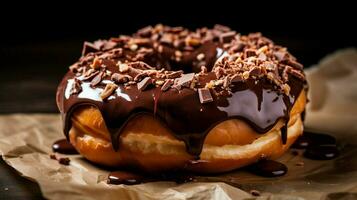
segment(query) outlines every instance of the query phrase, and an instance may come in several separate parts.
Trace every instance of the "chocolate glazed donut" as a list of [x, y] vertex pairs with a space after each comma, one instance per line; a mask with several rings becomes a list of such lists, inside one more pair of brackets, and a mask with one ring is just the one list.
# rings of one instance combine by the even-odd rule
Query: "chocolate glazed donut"
[[79, 61], [72, 65], [60, 84], [57, 91], [57, 105], [62, 115], [64, 132], [67, 137], [72, 126], [72, 115], [77, 108], [87, 105], [94, 106], [100, 111], [110, 135], [112, 146], [116, 152], [120, 147], [119, 138], [123, 129], [130, 120], [142, 114], [151, 115], [171, 131], [175, 138], [184, 142], [188, 153], [198, 159], [202, 149], [207, 133], [218, 124], [230, 119], [239, 119], [249, 124], [252, 129], [260, 134], [268, 133], [280, 120], [286, 124], [281, 128], [281, 140], [284, 145], [287, 140], [287, 129], [291, 110], [300, 95], [307, 87], [302, 65], [284, 48], [275, 44], [270, 40], [258, 33], [250, 34], [246, 36], [239, 34], [227, 27], [217, 24], [213, 29], [201, 28], [194, 32], [188, 30], [182, 27], [169, 27], [161, 25], [144, 27], [132, 36], [121, 36], [107, 40], [100, 40], [93, 43], [85, 42], [83, 49], [82, 56]]

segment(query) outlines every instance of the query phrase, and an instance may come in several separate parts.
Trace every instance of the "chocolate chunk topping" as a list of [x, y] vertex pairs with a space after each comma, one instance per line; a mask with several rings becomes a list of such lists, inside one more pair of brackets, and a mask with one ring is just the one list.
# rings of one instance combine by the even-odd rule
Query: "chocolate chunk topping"
[[92, 43], [88, 42], [84, 42], [82, 52], [82, 56], [86, 56], [85, 55], [91, 52], [96, 52], [100, 50], [100, 48]]
[[250, 76], [254, 76], [259, 77], [263, 73], [261, 68], [259, 67], [254, 67], [250, 69], [249, 74]]
[[148, 76], [149, 75], [145, 72], [141, 72], [134, 77], [134, 81], [136, 81], [137, 82], [142, 80], [143, 78]]
[[74, 83], [73, 81], [72, 87], [70, 91], [70, 93], [71, 95], [80, 93], [82, 91], [81, 82], [81, 81], [76, 78], [74, 78]]
[[278, 51], [279, 52], [274, 52], [274, 56], [280, 61], [282, 61], [286, 59], [287, 57], [287, 53], [286, 52]]
[[108, 50], [112, 49], [117, 46], [117, 43], [112, 41], [108, 41], [104, 42], [104, 43], [101, 49], [102, 50]]
[[150, 37], [152, 33], [153, 28], [152, 26], [149, 26], [145, 27], [141, 29], [138, 31], [138, 35], [144, 37]]
[[249, 57], [256, 56], [256, 53], [254, 49], [248, 49], [245, 51], [246, 57]]
[[148, 86], [152, 84], [152, 79], [150, 77], [146, 77], [141, 81], [137, 84], [138, 91], [139, 90], [141, 90], [142, 91], [148, 88]]
[[303, 65], [302, 65], [299, 63], [293, 60], [290, 59], [286, 61], [286, 64], [291, 66], [296, 69], [301, 70], [303, 69]]
[[203, 105], [205, 103], [212, 102], [213, 100], [213, 99], [211, 95], [210, 90], [206, 88], [199, 88], [198, 91], [200, 101]]
[[234, 83], [239, 82], [244, 80], [242, 75], [240, 74], [236, 74], [231, 77], [231, 82]]
[[190, 73], [188, 74], [184, 74], [179, 78], [177, 80], [177, 85], [185, 87], [189, 87], [194, 78], [194, 73]]
[[236, 34], [236, 33], [235, 31], [232, 31], [224, 33], [219, 36], [220, 40], [222, 43], [226, 43], [231, 42], [232, 38], [233, 40]]

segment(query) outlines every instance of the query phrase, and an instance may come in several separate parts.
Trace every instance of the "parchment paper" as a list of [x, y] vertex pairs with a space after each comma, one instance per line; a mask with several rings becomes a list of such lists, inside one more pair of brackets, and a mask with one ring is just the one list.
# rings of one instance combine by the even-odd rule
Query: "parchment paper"
[[[307, 72], [310, 85], [309, 96], [311, 101], [307, 109], [306, 128], [329, 133], [337, 137], [341, 147], [341, 156], [336, 159], [328, 161], [318, 161], [305, 159], [300, 155], [295, 155], [288, 152], [279, 160], [288, 166], [289, 171], [285, 176], [277, 178], [263, 178], [250, 174], [243, 169], [221, 175], [201, 176], [197, 177], [198, 182], [179, 184], [171, 182], [161, 182], [149, 183], [131, 186], [121, 185], [109, 185], [105, 183], [108, 172], [89, 163], [80, 156], [70, 156], [71, 161], [70, 166], [61, 165], [55, 160], [49, 158], [52, 143], [56, 140], [64, 137], [61, 131], [61, 120], [57, 114], [17, 114], [0, 116], [0, 153], [6, 162], [24, 176], [38, 182], [45, 198], [52, 199], [172, 199], [301, 199], [357, 199], [357, 193], [357, 51], [353, 49], [346, 49], [333, 54], [324, 59], [316, 66]], [[248, 192], [253, 189], [260, 191], [262, 196], [253, 198]], [[302, 161], [305, 166], [298, 166]]]

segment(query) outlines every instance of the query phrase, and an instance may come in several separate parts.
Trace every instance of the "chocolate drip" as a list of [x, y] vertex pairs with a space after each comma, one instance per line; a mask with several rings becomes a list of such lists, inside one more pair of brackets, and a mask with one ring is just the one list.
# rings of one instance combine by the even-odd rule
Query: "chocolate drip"
[[265, 177], [273, 177], [282, 176], [286, 174], [288, 170], [288, 168], [282, 163], [276, 161], [270, 160], [262, 160], [258, 162], [249, 166], [248, 167], [248, 171], [249, 171], [257, 175]]
[[[279, 93], [275, 90], [267, 80], [262, 79], [258, 81], [252, 80], [236, 83], [232, 89], [232, 95], [214, 96], [215, 101], [204, 104], [200, 103], [197, 93], [193, 90], [185, 88], [179, 91], [174, 89], [164, 92], [159, 88], [155, 88], [145, 91], [140, 91], [135, 87], [127, 89], [123, 86], [118, 86], [123, 95], [127, 95], [127, 99], [119, 97], [103, 102], [85, 98], [81, 98], [73, 95], [66, 100], [63, 93], [64, 89], [58, 94], [63, 96], [61, 108], [63, 109], [64, 131], [67, 136], [71, 127], [71, 116], [73, 111], [80, 106], [89, 105], [97, 107], [101, 113], [111, 134], [112, 142], [115, 151], [119, 148], [118, 140], [121, 130], [130, 119], [140, 114], [152, 114], [172, 131], [177, 138], [185, 142], [188, 153], [197, 156], [200, 154], [206, 134], [216, 125], [225, 120], [235, 118], [243, 120], [250, 124], [255, 131], [262, 134], [267, 132], [281, 119], [288, 119], [291, 107], [301, 91], [302, 85], [297, 81], [291, 80], [293, 85], [290, 97]], [[60, 88], [66, 88], [66, 82], [71, 76], [70, 72], [61, 84]], [[282, 141], [286, 143], [286, 133], [287, 127], [282, 129]], [[206, 76], [202, 82], [208, 82], [213, 76]]]
[[166, 172], [158, 174], [141, 174], [136, 172], [120, 171], [113, 171], [115, 172], [110, 172], [108, 176], [107, 181], [108, 184], [119, 185], [119, 184], [132, 185], [143, 183], [151, 182], [164, 181], [172, 181], [177, 183], [178, 184], [186, 183], [195, 181], [195, 177], [193, 175], [186, 173], [188, 172], [176, 171]]
[[306, 149], [303, 155], [307, 158], [315, 160], [328, 160], [333, 159], [339, 156], [340, 152], [335, 138], [334, 137], [327, 134], [318, 133], [310, 132], [305, 131], [304, 134], [297, 139], [292, 146], [292, 148], [301, 149]]
[[52, 148], [53, 152], [56, 152], [64, 154], [78, 154], [77, 150], [74, 148], [72, 144], [65, 139], [60, 139], [62, 140], [59, 140], [53, 143]]

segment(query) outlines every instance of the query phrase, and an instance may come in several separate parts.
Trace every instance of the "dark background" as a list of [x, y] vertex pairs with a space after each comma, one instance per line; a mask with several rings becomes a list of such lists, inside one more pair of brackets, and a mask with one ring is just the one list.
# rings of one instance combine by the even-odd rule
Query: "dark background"
[[109, 3], [88, 3], [77, 5], [69, 4], [65, 5], [54, 2], [36, 5], [32, 2], [28, 5], [19, 2], [7, 10], [4, 6], [1, 15], [1, 28], [0, 58], [1, 62], [0, 85], [0, 113], [23, 112], [57, 112], [54, 98], [56, 87], [68, 66], [79, 58], [83, 41], [92, 41], [100, 38], [104, 39], [121, 34], [129, 34], [149, 24], [162, 23], [173, 26], [181, 25], [193, 29], [204, 26], [212, 27], [216, 23], [227, 25], [244, 34], [251, 32], [261, 32], [278, 44], [288, 47], [289, 51], [302, 63], [307, 67], [318, 62], [322, 57], [338, 49], [357, 46], [357, 40], [355, 6], [339, 2], [314, 5], [310, 3], [298, 4], [288, 1], [273, 4], [269, 2], [262, 5], [257, 1], [245, 2], [213, 1], [198, 2], [170, 1], [155, 5], [151, 2], [142, 3], [133, 1], [132, 5], [122, 2], [116, 5]]
[[[144, 3], [133, 1], [118, 2], [116, 5], [108, 2], [72, 2], [67, 4], [51, 1], [47, 3], [37, 3], [33, 2], [25, 3], [16, 1], [9, 5], [1, 5], [0, 15], [0, 113], [58, 112], [55, 103], [55, 94], [57, 85], [67, 70], [69, 65], [73, 63], [80, 57], [83, 41], [92, 41], [100, 38], [104, 39], [121, 34], [129, 34], [144, 26], [151, 24], [161, 23], [173, 26], [183, 26], [193, 29], [204, 26], [212, 27], [216, 23], [224, 24], [244, 34], [251, 32], [261, 32], [278, 44], [288, 47], [289, 51], [306, 67], [315, 64], [326, 55], [342, 48], [357, 46], [356, 16], [356, 6], [340, 1], [317, 3], [312, 1], [302, 4], [289, 1], [277, 2], [273, 3], [269, 1], [263, 4], [259, 1], [239, 2], [217, 0], [200, 2], [188, 1], [168, 1], [154, 5], [152, 1]], [[37, 199], [42, 196], [37, 185], [18, 176], [16, 172], [0, 160], [0, 198], [15, 199]]]

